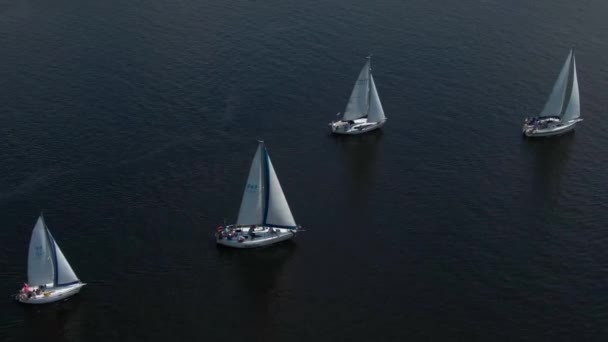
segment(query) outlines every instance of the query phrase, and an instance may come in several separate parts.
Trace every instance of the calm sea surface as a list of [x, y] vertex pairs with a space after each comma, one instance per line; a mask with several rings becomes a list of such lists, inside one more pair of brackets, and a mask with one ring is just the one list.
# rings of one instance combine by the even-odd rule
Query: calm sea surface
[[[80, 1], [0, 0], [0, 299], [0, 341], [377, 341], [608, 340], [608, 59], [608, 2], [603, 0], [367, 1], [216, 0]], [[308, 229], [292, 243], [255, 251], [217, 249], [212, 235], [217, 224], [235, 219], [257, 138], [265, 140], [296, 220]], [[88, 284], [79, 295], [66, 303], [36, 307], [21, 306], [10, 298], [26, 279], [27, 251], [31, 230], [41, 209], [52, 232], [81, 279]], [[521, 137], [522, 118], [540, 112], [571, 46], [576, 48], [583, 118], [575, 133], [556, 139], [529, 141]], [[342, 111], [367, 54], [373, 53], [374, 77], [389, 121], [382, 132], [356, 137], [332, 137], [326, 124]]]

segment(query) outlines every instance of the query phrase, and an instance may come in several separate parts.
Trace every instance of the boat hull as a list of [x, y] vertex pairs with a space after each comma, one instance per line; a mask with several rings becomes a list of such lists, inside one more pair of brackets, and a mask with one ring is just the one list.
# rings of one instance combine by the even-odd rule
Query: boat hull
[[375, 130], [380, 128], [386, 123], [386, 119], [380, 122], [369, 122], [365, 119], [366, 120], [355, 120], [355, 122], [351, 124], [347, 122], [341, 121], [333, 122], [329, 124], [332, 133], [340, 135], [356, 135], [361, 134]]
[[296, 235], [296, 230], [280, 229], [274, 228], [274, 233], [268, 232], [261, 234], [256, 230], [256, 237], [250, 238], [245, 232], [237, 234], [229, 239], [226, 237], [220, 237], [221, 232], [216, 234], [216, 240], [217, 244], [228, 247], [244, 249], [265, 247], [279, 243], [294, 238]]
[[23, 293], [17, 294], [16, 299], [20, 302], [26, 304], [45, 304], [65, 300], [75, 295], [80, 292], [81, 288], [87, 284], [83, 283], [78, 283], [71, 285], [58, 287], [48, 288], [42, 291], [40, 295], [34, 295], [29, 298]]
[[564, 124], [559, 124], [553, 127], [543, 128], [542, 129], [536, 128], [535, 130], [534, 126], [525, 124], [524, 125], [522, 130], [524, 135], [527, 137], [543, 137], [556, 136], [564, 134], [573, 130], [578, 122], [582, 121], [582, 119], [578, 119], [571, 122]]

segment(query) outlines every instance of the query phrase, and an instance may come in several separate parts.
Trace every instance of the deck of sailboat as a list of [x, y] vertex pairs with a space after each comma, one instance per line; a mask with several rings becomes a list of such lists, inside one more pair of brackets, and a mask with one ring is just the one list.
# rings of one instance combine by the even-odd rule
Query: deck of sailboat
[[386, 121], [386, 119], [380, 122], [370, 122], [365, 118], [361, 119], [358, 119], [351, 122], [345, 121], [332, 122], [330, 125], [332, 126], [332, 133], [339, 134], [345, 134], [350, 135], [359, 134], [371, 131], [379, 128], [383, 126]]
[[242, 248], [254, 248], [267, 246], [293, 238], [296, 234], [295, 230], [290, 229], [272, 228], [272, 230], [268, 227], [259, 227], [253, 230], [253, 236], [249, 234], [249, 230], [246, 228], [243, 229], [229, 230], [225, 232], [219, 232], [216, 236], [216, 240], [218, 244], [231, 247]]
[[554, 126], [545, 128], [538, 128], [534, 129], [533, 126], [524, 126], [524, 134], [528, 137], [543, 137], [554, 136], [564, 134], [573, 130], [578, 122], [583, 121], [580, 118], [576, 120], [573, 120], [564, 124], [560, 123]]
[[[62, 286], [54, 287], [49, 287], [41, 290], [40, 294], [35, 294], [28, 298], [23, 294], [18, 294], [20, 295], [16, 299], [22, 303], [29, 304], [43, 304], [50, 303], [66, 299], [80, 292], [81, 288], [87, 284], [79, 282], [79, 283]], [[39, 287], [30, 287], [35, 292]]]

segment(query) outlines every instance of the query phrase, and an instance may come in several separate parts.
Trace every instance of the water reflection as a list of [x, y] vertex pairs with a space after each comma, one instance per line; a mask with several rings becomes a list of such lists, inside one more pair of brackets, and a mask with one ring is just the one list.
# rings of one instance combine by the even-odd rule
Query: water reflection
[[50, 341], [80, 341], [84, 340], [82, 323], [82, 312], [80, 295], [76, 295], [66, 301], [44, 305], [23, 305], [24, 315], [24, 334], [27, 340]]
[[574, 131], [562, 136], [557, 137], [538, 139], [527, 139], [525, 146], [533, 158], [532, 171], [532, 188], [543, 203], [554, 205], [560, 197], [561, 191], [560, 186], [564, 169], [571, 157], [570, 153], [575, 140], [575, 133]]
[[274, 324], [280, 316], [279, 302], [283, 293], [289, 292], [288, 284], [283, 283], [285, 267], [294, 254], [297, 248], [296, 242], [289, 240], [276, 245], [263, 248], [247, 250], [241, 250], [218, 246], [219, 257], [224, 264], [228, 262], [229, 273], [226, 278], [235, 283], [226, 285], [234, 292], [234, 299], [237, 303], [232, 303], [239, 311], [239, 316], [246, 318], [239, 323], [239, 329], [247, 329], [250, 333], [250, 337], [254, 340], [260, 340], [273, 339], [274, 331]]
[[[375, 178], [379, 176], [377, 173], [377, 164], [380, 154], [381, 143], [384, 135], [382, 130], [377, 130], [365, 134], [353, 136], [333, 136], [335, 142], [341, 150], [340, 154], [343, 160], [342, 165], [344, 166], [343, 173], [343, 179], [349, 180], [343, 185], [348, 202], [355, 206], [367, 200]], [[365, 209], [361, 206], [360, 209]]]

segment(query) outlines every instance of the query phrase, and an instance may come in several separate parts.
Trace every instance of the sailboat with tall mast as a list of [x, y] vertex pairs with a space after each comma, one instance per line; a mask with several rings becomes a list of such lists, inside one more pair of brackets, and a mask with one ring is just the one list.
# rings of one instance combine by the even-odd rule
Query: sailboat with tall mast
[[30, 304], [44, 304], [64, 300], [80, 292], [81, 288], [86, 284], [81, 282], [73, 270], [45, 223], [43, 216], [40, 215], [32, 232], [29, 248], [28, 259], [28, 281], [16, 297], [19, 302]]
[[265, 145], [263, 141], [260, 141], [252, 162], [243, 195], [236, 223], [232, 225], [218, 227], [216, 234], [216, 242], [221, 245], [238, 248], [253, 248], [267, 246], [293, 238], [301, 228], [295, 221], [292, 214]]
[[332, 133], [339, 134], [360, 134], [374, 130], [383, 126], [387, 119], [385, 116], [383, 108], [377, 91], [372, 73], [371, 62], [371, 56], [368, 56], [365, 64], [361, 70], [352, 91], [344, 112], [340, 120], [329, 123]]
[[[524, 135], [530, 137], [541, 137], [559, 135], [570, 131], [574, 129], [577, 123], [583, 120], [580, 116], [580, 101], [575, 58], [573, 50], [571, 50], [561, 70], [551, 93], [540, 115], [536, 117], [525, 118], [522, 130]], [[566, 91], [568, 87], [571, 68], [572, 74], [570, 90], [570, 96], [566, 107], [565, 105]]]

